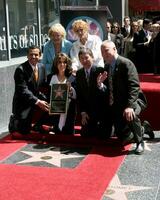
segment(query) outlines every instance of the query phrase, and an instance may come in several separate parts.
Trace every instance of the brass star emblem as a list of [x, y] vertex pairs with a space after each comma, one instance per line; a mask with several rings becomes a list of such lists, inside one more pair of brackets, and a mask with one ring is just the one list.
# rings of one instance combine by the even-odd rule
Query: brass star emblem
[[20, 151], [23, 153], [29, 156], [30, 156], [30, 157], [24, 160], [17, 162], [19, 164], [24, 164], [32, 162], [38, 162], [43, 161], [56, 166], [59, 167], [61, 167], [61, 161], [64, 159], [79, 158], [83, 158], [83, 155], [66, 154], [59, 151], [61, 150], [59, 148], [57, 151], [53, 151], [49, 150], [45, 152], [40, 152], [24, 151]]
[[54, 90], [55, 94], [55, 99], [59, 97], [62, 99], [63, 99], [63, 94], [65, 91], [66, 90], [62, 90], [61, 86], [58, 86], [58, 88]]

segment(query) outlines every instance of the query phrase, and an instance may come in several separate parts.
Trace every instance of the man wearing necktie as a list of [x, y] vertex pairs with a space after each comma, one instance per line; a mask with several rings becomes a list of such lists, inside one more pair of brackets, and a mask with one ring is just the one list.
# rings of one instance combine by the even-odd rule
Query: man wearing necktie
[[86, 76], [86, 78], [88, 86], [89, 86], [90, 73], [90, 70], [88, 69], [85, 70]]
[[[33, 116], [35, 109], [37, 108], [45, 112], [47, 112], [49, 108], [45, 95], [39, 89], [45, 85], [46, 77], [45, 68], [39, 61], [41, 54], [40, 48], [35, 46], [31, 46], [28, 50], [27, 55], [28, 60], [17, 67], [14, 74], [15, 86], [15, 90], [12, 105], [12, 114], [10, 118], [9, 127], [9, 131], [14, 134], [14, 132], [17, 132], [21, 134], [25, 134], [30, 133]], [[36, 72], [35, 74], [35, 70], [36, 68]]]
[[86, 48], [79, 50], [79, 60], [83, 67], [78, 70], [76, 74], [76, 88], [78, 107], [79, 110], [81, 115], [81, 126], [82, 124], [81, 135], [84, 136], [97, 136], [102, 138], [106, 137], [107, 139], [107, 136], [104, 131], [102, 124], [102, 117], [104, 120], [103, 113], [103, 108], [100, 106], [102, 105], [101, 100], [101, 93], [98, 88], [97, 85], [97, 78], [98, 74], [103, 72], [105, 68], [98, 67], [93, 65], [94, 56], [91, 50], [87, 48]]
[[[144, 150], [143, 133], [144, 133], [139, 116], [140, 112], [146, 107], [146, 101], [145, 97], [140, 89], [140, 85], [137, 71], [134, 65], [130, 60], [118, 55], [116, 47], [114, 43], [107, 40], [102, 43], [101, 49], [104, 60], [109, 65], [105, 65], [106, 72], [99, 75], [97, 79], [97, 83], [100, 89], [104, 91], [105, 93], [108, 92], [108, 103], [106, 103], [107, 110], [106, 113], [106, 126], [109, 126], [108, 130], [112, 131], [112, 126], [114, 126], [117, 137], [121, 140], [123, 145], [134, 141], [137, 145], [135, 151], [136, 154], [142, 154]], [[112, 96], [113, 94], [112, 103], [110, 100], [110, 90], [112, 90]], [[112, 76], [112, 86], [110, 86], [110, 79]], [[108, 104], [110, 108], [108, 112], [108, 110]], [[112, 67], [112, 74], [111, 71], [111, 65]]]
[[33, 68], [34, 73], [34, 77], [36, 82], [38, 81], [38, 75], [39, 77], [38, 72], [38, 66], [34, 66], [34, 70]]

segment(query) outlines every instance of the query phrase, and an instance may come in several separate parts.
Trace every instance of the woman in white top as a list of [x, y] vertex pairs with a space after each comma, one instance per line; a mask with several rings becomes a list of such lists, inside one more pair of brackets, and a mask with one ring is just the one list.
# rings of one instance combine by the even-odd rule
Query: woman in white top
[[60, 53], [56, 55], [53, 62], [52, 71], [53, 72], [51, 76], [50, 74], [48, 77], [48, 82], [50, 86], [53, 84], [61, 84], [65, 83], [69, 84], [70, 89], [69, 90], [69, 95], [68, 108], [67, 113], [55, 115], [51, 115], [50, 117], [54, 127], [52, 131], [56, 133], [60, 133], [61, 132], [65, 134], [73, 134], [74, 132], [75, 111], [75, 103], [76, 95], [75, 90], [72, 86], [72, 85], [74, 82], [74, 77], [72, 77], [72, 70], [71, 65], [72, 63], [69, 57], [64, 53]]
[[83, 48], [88, 48], [92, 50], [94, 57], [94, 64], [95, 66], [104, 67], [104, 62], [101, 53], [101, 47], [102, 41], [99, 36], [89, 34], [89, 27], [88, 23], [82, 20], [75, 20], [72, 25], [72, 29], [78, 38], [78, 40], [74, 42], [70, 52], [70, 56], [72, 60], [72, 67], [74, 71], [78, 71], [76, 70], [83, 67], [82, 66], [79, 60], [78, 55], [80, 49]]

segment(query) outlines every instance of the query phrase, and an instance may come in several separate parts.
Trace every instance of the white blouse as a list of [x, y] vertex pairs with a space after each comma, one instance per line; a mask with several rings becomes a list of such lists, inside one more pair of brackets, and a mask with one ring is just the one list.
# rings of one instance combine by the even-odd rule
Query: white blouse
[[91, 49], [92, 52], [94, 57], [94, 62], [93, 64], [98, 67], [104, 67], [104, 63], [101, 52], [101, 47], [102, 41], [99, 36], [95, 35], [92, 35], [88, 34], [88, 38], [84, 46], [79, 39], [73, 43], [73, 45], [70, 52], [70, 56], [72, 60], [72, 66], [73, 70], [78, 71], [76, 70], [83, 67], [79, 61], [78, 54], [81, 48], [87, 48]]

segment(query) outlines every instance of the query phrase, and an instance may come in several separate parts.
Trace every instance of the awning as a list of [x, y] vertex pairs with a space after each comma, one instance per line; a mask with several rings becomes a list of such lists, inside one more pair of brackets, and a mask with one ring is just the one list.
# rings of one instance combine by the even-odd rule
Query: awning
[[160, 0], [129, 0], [129, 7], [135, 11], [160, 11]]

